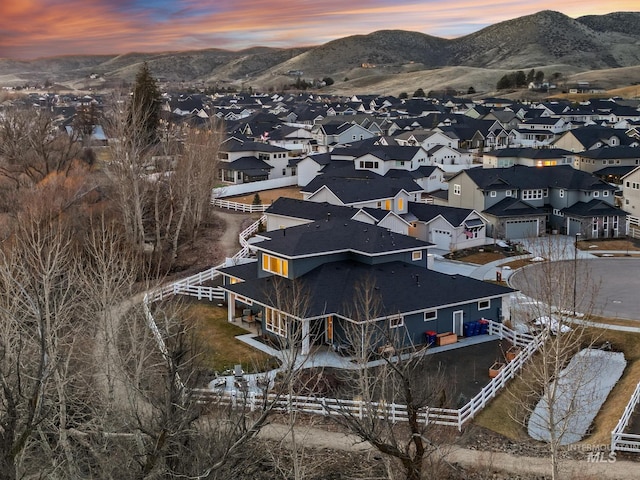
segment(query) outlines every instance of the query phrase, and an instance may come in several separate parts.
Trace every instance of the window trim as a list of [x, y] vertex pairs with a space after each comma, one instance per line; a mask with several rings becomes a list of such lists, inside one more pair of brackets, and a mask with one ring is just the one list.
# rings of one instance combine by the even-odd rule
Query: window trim
[[[489, 299], [485, 299], [487, 300], [482, 300], [478, 301], [477, 306], [478, 311], [482, 310], [486, 310], [491, 308], [491, 300]], [[486, 302], [486, 306], [483, 307], [482, 304], [485, 304]]]
[[456, 195], [461, 195], [461, 185], [459, 184], [454, 184], [453, 187], [453, 194]]
[[[432, 310], [428, 310], [424, 312], [424, 322], [436, 320], [438, 317], [438, 310], [436, 309]], [[427, 317], [428, 313], [429, 314], [433, 314], [435, 316], [428, 318]]]
[[423, 254], [422, 250], [418, 250], [420, 251], [412, 251], [412, 261], [421, 261], [423, 258]]
[[389, 319], [389, 325], [390, 329], [392, 329], [404, 327], [404, 317], [401, 315], [397, 315], [390, 318]]
[[[262, 252], [262, 270], [266, 272], [272, 273], [283, 277], [288, 278], [288, 260]], [[276, 268], [272, 268], [272, 261], [274, 262]]]

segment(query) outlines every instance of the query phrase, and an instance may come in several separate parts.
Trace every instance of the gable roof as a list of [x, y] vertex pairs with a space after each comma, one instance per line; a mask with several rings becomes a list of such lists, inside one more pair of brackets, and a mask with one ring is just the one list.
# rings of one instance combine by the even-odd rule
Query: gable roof
[[329, 219], [260, 234], [267, 240], [253, 244], [256, 249], [272, 253], [287, 258], [299, 258], [323, 255], [330, 253], [349, 252], [370, 256], [378, 256], [393, 253], [421, 250], [427, 248], [433, 244], [403, 235], [393, 233], [384, 228], [352, 220], [342, 219]]
[[534, 215], [545, 215], [546, 213], [545, 208], [537, 208], [522, 200], [512, 197], [508, 197], [504, 199], [482, 212], [497, 217], [531, 216]]
[[447, 206], [410, 202], [409, 201], [408, 208], [409, 213], [415, 216], [417, 220], [427, 222], [431, 221], [438, 216], [442, 216], [446, 221], [454, 227], [460, 226], [464, 221], [473, 211], [473, 209], [460, 208]]
[[316, 220], [324, 220], [328, 218], [337, 220], [342, 219], [350, 219], [358, 210], [351, 207], [335, 205], [325, 202], [315, 202], [289, 198], [284, 197], [280, 197], [269, 206], [265, 213], [315, 221]]
[[313, 194], [323, 187], [328, 189], [345, 204], [352, 204], [362, 202], [393, 198], [400, 192], [415, 193], [424, 191], [412, 178], [384, 177], [368, 170], [356, 170], [350, 161], [350, 165], [340, 168], [332, 168], [329, 173], [323, 173], [317, 176], [302, 189], [303, 192]]
[[552, 168], [541, 168], [518, 165], [505, 168], [470, 169], [461, 171], [458, 175], [465, 174], [482, 190], [486, 190], [495, 185], [501, 183], [520, 189], [555, 188], [563, 188], [569, 190], [611, 190], [613, 187], [590, 173], [578, 170], [569, 165], [562, 165]]
[[627, 216], [626, 212], [601, 200], [594, 199], [588, 202], [577, 202], [571, 206], [561, 209], [563, 213], [575, 216], [591, 217], [594, 216]]

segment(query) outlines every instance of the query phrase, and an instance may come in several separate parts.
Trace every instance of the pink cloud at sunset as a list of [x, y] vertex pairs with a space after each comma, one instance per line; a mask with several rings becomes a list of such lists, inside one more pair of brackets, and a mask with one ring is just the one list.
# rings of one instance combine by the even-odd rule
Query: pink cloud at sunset
[[397, 29], [417, 31], [436, 36], [450, 38], [472, 33], [492, 24], [545, 10], [556, 10], [574, 18], [585, 15], [638, 10], [638, 0], [567, 0], [561, 3], [548, 1], [464, 0], [420, 0], [398, 1], [366, 0], [323, 0], [299, 0], [295, 2], [256, 0], [11, 0], [0, 3], [0, 57], [22, 59], [70, 54], [116, 54], [134, 51], [157, 51], [213, 48], [240, 49], [258, 45], [277, 47], [315, 45], [352, 34], [365, 34], [384, 29]]

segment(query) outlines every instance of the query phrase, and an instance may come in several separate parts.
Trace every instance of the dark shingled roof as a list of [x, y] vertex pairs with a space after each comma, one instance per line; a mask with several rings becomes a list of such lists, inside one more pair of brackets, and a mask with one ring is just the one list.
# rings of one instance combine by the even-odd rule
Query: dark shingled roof
[[484, 154], [500, 158], [501, 157], [515, 157], [535, 159], [553, 159], [564, 156], [573, 155], [573, 153], [563, 149], [551, 148], [547, 149], [527, 148], [506, 148], [487, 152]]
[[513, 198], [505, 198], [496, 204], [485, 210], [482, 212], [497, 217], [531, 216], [534, 215], [545, 215], [547, 211], [543, 208], [537, 208], [524, 201], [511, 197]]
[[627, 216], [626, 212], [620, 209], [600, 200], [594, 199], [587, 203], [583, 202], [578, 202], [571, 206], [560, 210], [564, 213], [574, 216], [590, 217], [595, 216]]
[[[353, 310], [352, 305], [358, 289], [365, 281], [372, 282], [381, 299], [380, 317], [406, 313], [505, 295], [515, 291], [509, 288], [459, 275], [448, 275], [400, 262], [393, 262], [372, 266], [353, 261], [325, 263], [296, 281], [301, 288], [310, 292], [308, 308], [304, 315], [308, 318], [332, 314], [337, 314], [349, 318]], [[272, 307], [276, 307], [273, 292], [274, 288], [281, 288], [293, 285], [293, 280], [277, 277], [268, 277], [225, 286], [226, 289]]]
[[395, 197], [402, 190], [411, 193], [424, 191], [412, 178], [402, 178], [384, 177], [368, 170], [355, 170], [352, 163], [344, 168], [332, 168], [330, 172], [318, 175], [303, 188], [302, 192], [314, 193], [324, 186], [330, 189], [343, 203], [348, 204]]
[[418, 220], [427, 222], [435, 218], [440, 215], [454, 227], [461, 225], [464, 221], [473, 211], [472, 209], [459, 208], [455, 207], [427, 204], [421, 203], [409, 202], [408, 207], [409, 213], [414, 215]]
[[483, 190], [488, 190], [499, 185], [505, 185], [521, 189], [552, 188], [563, 188], [569, 190], [612, 190], [610, 185], [589, 173], [575, 169], [569, 165], [563, 165], [552, 168], [541, 168], [516, 165], [506, 168], [469, 169], [461, 172], [466, 174]]
[[257, 158], [253, 156], [245, 156], [237, 159], [229, 163], [221, 163], [221, 167], [222, 166], [231, 170], [240, 171], [244, 171], [253, 170], [255, 171], [262, 170], [266, 173], [273, 167], [264, 161]]
[[586, 151], [578, 153], [577, 156], [594, 159], [640, 159], [640, 147], [622, 146], [616, 146], [614, 147], [605, 147]]
[[280, 197], [267, 209], [265, 213], [310, 220], [325, 220], [329, 214], [331, 219], [350, 219], [356, 214], [358, 210], [352, 207], [333, 205], [326, 202], [321, 203], [288, 198], [284, 197]]
[[303, 257], [332, 252], [357, 252], [365, 255], [376, 256], [394, 252], [422, 250], [433, 244], [404, 235], [393, 233], [384, 228], [352, 220], [338, 219], [318, 221], [261, 234], [269, 239], [254, 245], [257, 249], [274, 253], [287, 258]]

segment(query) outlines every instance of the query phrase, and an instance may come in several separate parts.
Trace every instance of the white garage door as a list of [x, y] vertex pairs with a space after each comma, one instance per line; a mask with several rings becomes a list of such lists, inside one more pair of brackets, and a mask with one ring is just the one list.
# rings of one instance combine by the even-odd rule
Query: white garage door
[[431, 237], [430, 242], [435, 244], [437, 248], [446, 250], [450, 250], [451, 238], [451, 232], [449, 231], [435, 229], [431, 231]]
[[538, 237], [537, 232], [538, 224], [537, 220], [524, 219], [520, 220], [508, 220], [506, 223], [506, 228], [505, 235], [506, 239], [519, 239], [533, 237]]

